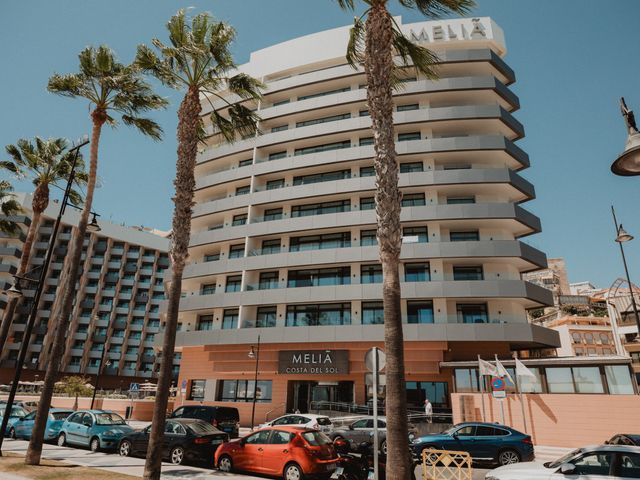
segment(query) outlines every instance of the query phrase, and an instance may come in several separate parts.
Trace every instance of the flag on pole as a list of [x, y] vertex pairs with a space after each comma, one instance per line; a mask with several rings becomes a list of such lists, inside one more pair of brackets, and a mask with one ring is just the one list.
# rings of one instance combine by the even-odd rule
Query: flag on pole
[[497, 368], [491, 363], [487, 361], [483, 360], [478, 356], [479, 368], [479, 374], [482, 376], [499, 376]]
[[498, 373], [497, 376], [503, 378], [507, 377], [511, 384], [515, 384], [515, 383], [510, 375], [506, 369], [498, 359], [496, 354], [495, 357], [496, 369]]
[[516, 357], [515, 362], [515, 369], [516, 377], [530, 377], [535, 379], [536, 375], [527, 367], [519, 360]]

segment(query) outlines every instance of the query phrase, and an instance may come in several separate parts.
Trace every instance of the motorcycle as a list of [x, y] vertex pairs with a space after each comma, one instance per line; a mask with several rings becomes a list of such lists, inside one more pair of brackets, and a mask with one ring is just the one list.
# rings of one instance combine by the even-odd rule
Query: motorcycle
[[[332, 480], [364, 480], [373, 479], [373, 457], [369, 443], [364, 442], [358, 446], [355, 452], [351, 451], [349, 442], [343, 439], [339, 439], [334, 442], [334, 446], [339, 457], [336, 469], [330, 478]], [[379, 461], [380, 476], [379, 480], [384, 480], [384, 472], [385, 464]]]

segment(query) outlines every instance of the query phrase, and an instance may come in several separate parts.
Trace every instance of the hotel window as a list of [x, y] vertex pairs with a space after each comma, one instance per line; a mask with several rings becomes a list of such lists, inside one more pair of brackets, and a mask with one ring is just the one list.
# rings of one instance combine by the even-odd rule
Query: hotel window
[[291, 100], [289, 99], [283, 99], [285, 100], [278, 101], [273, 103], [272, 106], [278, 106], [290, 103]]
[[417, 237], [412, 239], [413, 240], [417, 238], [417, 242], [413, 241], [410, 243], [428, 243], [428, 230], [426, 226], [424, 227], [407, 227], [403, 228], [403, 241], [407, 242], [406, 237]]
[[205, 284], [201, 285], [201, 295], [210, 295], [215, 293], [216, 288], [216, 284], [214, 283], [212, 284]]
[[298, 122], [296, 124], [296, 128], [331, 122], [352, 118], [350, 113], [346, 113], [342, 114], [325, 117], [309, 120]]
[[69, 364], [71, 366], [79, 366], [81, 362], [81, 357], [73, 356], [75, 357], [71, 357], [71, 360]]
[[361, 117], [365, 117], [370, 116], [370, 114], [369, 110], [360, 110], [359, 112], [359, 116]]
[[360, 177], [366, 177], [375, 176], [375, 168], [372, 166], [368, 166], [364, 167], [360, 167]]
[[277, 310], [276, 306], [269, 306], [265, 307], [257, 307], [256, 324], [256, 328], [260, 328], [275, 327], [276, 325], [277, 314]]
[[477, 369], [455, 369], [455, 387], [457, 393], [463, 393], [478, 392], [479, 390], [478, 373]]
[[585, 355], [584, 348], [580, 347], [574, 347], [575, 355], [578, 356], [583, 356]]
[[204, 398], [205, 387], [206, 381], [204, 380], [191, 380], [190, 390], [188, 398], [190, 400], [203, 400]]
[[404, 163], [400, 164], [400, 173], [424, 172], [423, 163], [421, 162], [411, 162], [409, 163]]
[[289, 252], [325, 249], [329, 249], [351, 247], [350, 236], [350, 231], [330, 234], [305, 236], [299, 237], [292, 237], [290, 240]]
[[362, 324], [366, 325], [377, 324], [384, 324], [384, 315], [383, 306], [382, 302], [362, 302]]
[[488, 323], [489, 321], [487, 309], [487, 304], [483, 303], [477, 304], [456, 304], [457, 320], [460, 323], [471, 323], [473, 324]]
[[240, 168], [243, 167], [248, 166], [253, 164], [253, 159], [247, 159], [239, 162], [239, 166]]
[[285, 125], [282, 125], [274, 127], [271, 128], [271, 133], [275, 133], [277, 132], [284, 131], [288, 130], [288, 124], [283, 124]]
[[543, 391], [541, 374], [539, 368], [535, 367], [528, 367], [531, 372], [535, 375], [535, 378], [524, 376], [520, 378], [520, 388], [523, 393], [542, 393]]
[[245, 225], [247, 220], [248, 214], [245, 213], [241, 214], [233, 215], [232, 226], [236, 226]]
[[248, 194], [250, 193], [250, 186], [248, 185], [244, 185], [246, 186], [237, 187], [235, 193], [236, 196]]
[[361, 284], [367, 284], [382, 283], [383, 279], [382, 268], [382, 264], [376, 264], [372, 265], [361, 265]]
[[545, 371], [549, 393], [575, 393], [572, 375], [570, 367], [555, 367], [553, 368], [546, 368]]
[[420, 132], [411, 132], [409, 133], [403, 133], [398, 135], [398, 140], [399, 142], [403, 141], [420, 140], [421, 136]]
[[590, 332], [586, 332], [585, 334], [584, 332], [584, 337], [587, 344], [594, 344], [595, 342], [593, 334]]
[[448, 382], [432, 382], [428, 381], [414, 382], [410, 381], [406, 383], [406, 393], [408, 406], [418, 409], [424, 410], [424, 401], [427, 397], [434, 408], [449, 408]]
[[591, 394], [604, 393], [604, 387], [603, 385], [599, 367], [573, 367], [572, 371], [577, 393], [586, 393]]
[[323, 92], [312, 94], [297, 97], [298, 101], [320, 97], [348, 91], [350, 91], [350, 87], [344, 87], [346, 88], [342, 88]]
[[604, 333], [600, 333], [599, 335], [601, 343], [601, 344], [606, 345], [610, 344], [610, 338], [608, 334]]
[[287, 156], [287, 152], [285, 151], [280, 151], [282, 152], [277, 152], [269, 154], [268, 160], [270, 161], [279, 159], [284, 158]]
[[425, 206], [425, 193], [414, 193], [412, 194], [406, 194], [402, 196], [402, 207], [417, 206]]
[[204, 262], [208, 262], [217, 261], [220, 259], [220, 254], [218, 253], [214, 253], [212, 254], [208, 254], [204, 256]]
[[626, 365], [604, 365], [608, 388], [610, 394], [633, 394], [634, 390], [628, 366]]
[[472, 241], [479, 241], [479, 231], [450, 231], [449, 237], [451, 242]]
[[350, 267], [337, 267], [335, 268], [300, 270], [288, 272], [288, 281], [287, 285], [289, 288], [304, 287], [328, 286], [339, 285], [347, 285], [351, 283], [350, 271]]
[[418, 110], [419, 108], [419, 104], [407, 104], [405, 105], [398, 105], [395, 109], [399, 112], [407, 111]]
[[279, 288], [278, 271], [273, 271], [271, 272], [261, 272], [259, 279], [259, 290], [270, 289], [275, 289]]
[[263, 219], [263, 221], [270, 221], [282, 219], [283, 215], [283, 209], [280, 207], [281, 208], [265, 209]]
[[281, 248], [280, 243], [280, 239], [273, 239], [271, 240], [263, 240], [262, 244], [261, 253], [262, 255], [280, 253]]
[[376, 230], [362, 230], [360, 233], [360, 246], [373, 246], [377, 244]]
[[404, 281], [407, 282], [430, 281], [430, 267], [428, 263], [421, 263], [417, 264], [404, 264], [405, 277]]
[[433, 303], [430, 301], [409, 301], [407, 304], [407, 317], [408, 323], [415, 324], [429, 324], [434, 323], [433, 308]]
[[374, 210], [375, 208], [375, 201], [374, 197], [363, 197], [365, 198], [360, 198], [360, 209], [361, 211], [366, 210]]
[[326, 202], [322, 203], [293, 206], [291, 214], [292, 218], [307, 216], [335, 213], [346, 212], [350, 211], [350, 200], [341, 200], [343, 201]]
[[471, 165], [467, 164], [451, 164], [447, 165], [444, 165], [443, 170], [447, 171], [448, 170], [452, 170], [471, 169], [472, 167]]
[[236, 245], [232, 245], [230, 248], [229, 254], [229, 258], [239, 258], [244, 257], [245, 244], [237, 244]]
[[230, 292], [238, 292], [241, 290], [241, 286], [242, 276], [240, 275], [234, 275], [236, 276], [231, 276], [227, 277], [226, 283], [225, 292], [229, 293]]
[[577, 332], [573, 332], [571, 335], [574, 343], [583, 343], [581, 334]]
[[294, 186], [310, 184], [347, 179], [351, 177], [351, 170], [341, 170], [337, 171], [301, 176], [294, 177], [293, 182]]
[[285, 186], [284, 179], [279, 179], [275, 180], [267, 181], [266, 186], [266, 190], [273, 190], [282, 188]]
[[373, 145], [374, 143], [374, 138], [372, 137], [360, 137], [359, 140], [359, 146], [366, 146]]
[[[253, 402], [254, 398], [254, 380], [222, 380], [218, 389], [219, 393], [218, 401], [233, 402]], [[256, 402], [269, 403], [272, 399], [272, 380], [262, 380], [257, 382], [257, 387], [255, 395]]]
[[474, 281], [483, 280], [483, 266], [453, 266], [453, 280], [458, 281]]
[[213, 328], [213, 315], [200, 315], [198, 317], [196, 330], [212, 330]]
[[223, 311], [223, 316], [222, 329], [233, 329], [237, 328], [238, 324], [238, 309], [228, 309]]
[[340, 303], [336, 304], [288, 305], [287, 308], [286, 326], [316, 326], [339, 325], [347, 325], [351, 324], [351, 307], [350, 303]]
[[327, 144], [323, 144], [310, 147], [295, 149], [294, 154], [296, 156], [304, 155], [308, 154], [319, 153], [336, 150], [340, 149], [351, 148], [350, 140], [345, 140], [347, 141], [335, 142]]
[[466, 197], [447, 197], [447, 204], [474, 204], [476, 203], [475, 198], [474, 196], [468, 196]]

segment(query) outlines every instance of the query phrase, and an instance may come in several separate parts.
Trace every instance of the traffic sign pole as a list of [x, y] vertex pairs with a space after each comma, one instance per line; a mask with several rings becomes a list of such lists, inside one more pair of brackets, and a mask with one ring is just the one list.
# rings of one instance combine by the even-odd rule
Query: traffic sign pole
[[373, 346], [373, 424], [374, 422], [373, 431], [373, 452], [374, 474], [374, 479], [378, 480], [379, 476], [378, 465], [379, 464], [378, 459], [379, 440], [378, 429], [378, 356], [378, 348]]

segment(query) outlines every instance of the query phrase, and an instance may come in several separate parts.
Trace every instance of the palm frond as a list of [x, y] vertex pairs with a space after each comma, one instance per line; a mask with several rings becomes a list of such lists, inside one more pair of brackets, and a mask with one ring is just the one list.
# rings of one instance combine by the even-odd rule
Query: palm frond
[[346, 60], [352, 68], [356, 69], [364, 62], [365, 40], [365, 26], [362, 17], [354, 17], [354, 23], [350, 30], [346, 56]]
[[341, 9], [346, 10], [354, 10], [355, 6], [353, 0], [336, 0]]
[[438, 18], [450, 15], [458, 15], [463, 16], [468, 14], [476, 5], [475, 0], [399, 0], [399, 3], [406, 8], [416, 9], [425, 16], [433, 18]]
[[124, 124], [136, 127], [140, 132], [148, 136], [157, 141], [161, 140], [163, 132], [162, 128], [154, 121], [150, 119], [126, 115], [122, 115], [122, 120]]
[[230, 92], [235, 94], [244, 99], [251, 99], [258, 100], [261, 96], [261, 89], [265, 88], [264, 84], [258, 80], [244, 73], [240, 73], [229, 78], [227, 81], [228, 88]]
[[[396, 54], [400, 57], [403, 66], [413, 66], [417, 72], [422, 72], [428, 79], [435, 79], [438, 77], [437, 72], [437, 67], [439, 63], [439, 57], [435, 53], [428, 49], [413, 42], [404, 35], [398, 28], [394, 26], [393, 33], [393, 46]], [[395, 75], [399, 81], [397, 69]]]

